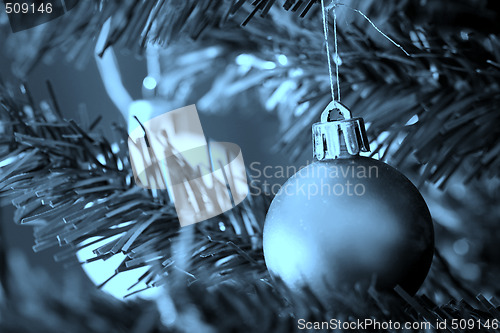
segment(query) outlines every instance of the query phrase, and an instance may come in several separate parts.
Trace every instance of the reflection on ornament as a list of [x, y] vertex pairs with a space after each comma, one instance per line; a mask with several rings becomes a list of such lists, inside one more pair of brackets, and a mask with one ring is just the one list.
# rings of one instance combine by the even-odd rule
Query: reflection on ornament
[[[313, 125], [313, 139], [314, 155], [317, 161], [299, 171], [288, 180], [273, 200], [266, 219], [264, 230], [264, 253], [267, 266], [272, 275], [278, 276], [293, 289], [306, 285], [319, 295], [325, 295], [329, 288], [351, 287], [355, 284], [367, 285], [375, 280], [378, 289], [390, 290], [398, 284], [411, 294], [416, 292], [427, 275], [433, 257], [434, 243], [432, 220], [426, 204], [420, 193], [406, 177], [395, 169], [381, 161], [359, 156], [359, 151], [369, 151], [369, 145], [362, 118], [350, 118], [350, 111], [336, 101], [323, 112], [322, 121]], [[331, 111], [341, 111], [344, 119], [331, 121]]]

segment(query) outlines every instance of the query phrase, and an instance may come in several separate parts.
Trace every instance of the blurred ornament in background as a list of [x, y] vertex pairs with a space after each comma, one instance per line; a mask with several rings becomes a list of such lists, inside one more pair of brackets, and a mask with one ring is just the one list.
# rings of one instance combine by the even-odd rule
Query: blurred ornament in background
[[[370, 150], [362, 118], [351, 118], [349, 110], [339, 103], [333, 101], [322, 114], [320, 123], [313, 124], [313, 138], [314, 156], [317, 161], [302, 169], [287, 181], [274, 199], [268, 212], [263, 233], [264, 243], [264, 254], [267, 266], [272, 275], [278, 276], [294, 289], [307, 285], [318, 295], [325, 295], [330, 287], [340, 288], [351, 287], [358, 283], [371, 284], [375, 278], [375, 287], [384, 290], [390, 290], [399, 285], [409, 293], [414, 294], [423, 282], [430, 268], [434, 250], [434, 235], [431, 215], [419, 191], [404, 175], [383, 162], [370, 158], [359, 156], [360, 152]], [[340, 111], [342, 115], [339, 120], [331, 120], [334, 111]]]

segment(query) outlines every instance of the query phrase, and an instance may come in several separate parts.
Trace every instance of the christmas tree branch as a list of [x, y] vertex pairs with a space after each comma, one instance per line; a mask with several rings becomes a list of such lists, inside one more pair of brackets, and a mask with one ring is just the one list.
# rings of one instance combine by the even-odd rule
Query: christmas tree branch
[[[126, 152], [125, 137], [118, 136], [118, 146], [109, 144], [104, 138], [78, 126], [75, 122], [66, 120], [49, 108], [41, 109], [35, 106], [27, 106], [3, 88], [1, 104], [4, 128], [9, 131], [3, 137], [12, 139], [2, 142], [2, 166], [0, 170], [0, 196], [10, 198], [17, 209], [14, 218], [16, 223], [34, 226], [35, 243], [34, 250], [38, 251], [55, 246], [72, 246], [70, 252], [59, 255], [58, 260], [70, 259], [70, 254], [91, 245], [83, 242], [93, 237], [108, 239], [117, 235], [121, 237], [109, 241], [95, 250], [95, 256], [88, 261], [108, 258], [117, 253], [125, 253], [127, 257], [117, 271], [122, 272], [149, 264], [167, 275], [179, 268], [180, 263], [170, 262], [173, 252], [171, 244], [178, 234], [180, 227], [172, 203], [168, 201], [166, 193], [154, 194], [135, 185]], [[203, 224], [189, 227], [196, 230], [193, 243], [189, 245], [189, 263], [186, 268], [194, 280], [199, 273], [222, 277], [236, 267], [244, 265], [258, 265], [261, 275], [266, 271], [256, 234], [261, 232], [263, 219], [259, 212], [264, 212], [266, 203], [263, 199], [251, 198], [230, 212]], [[153, 285], [164, 277], [162, 273], [148, 284]]]

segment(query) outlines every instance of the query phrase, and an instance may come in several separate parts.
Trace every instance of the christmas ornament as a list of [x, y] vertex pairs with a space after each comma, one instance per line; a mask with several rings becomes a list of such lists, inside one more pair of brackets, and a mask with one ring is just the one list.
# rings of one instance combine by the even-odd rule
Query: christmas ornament
[[[370, 151], [362, 118], [351, 118], [350, 111], [338, 102], [332, 102], [322, 114], [320, 123], [313, 124], [313, 146], [315, 162], [300, 170], [287, 181], [273, 200], [267, 215], [263, 235], [264, 255], [268, 269], [273, 276], [278, 276], [293, 289], [307, 285], [319, 295], [324, 295], [328, 288], [350, 287], [357, 283], [370, 283], [374, 281], [378, 289], [389, 290], [399, 285], [412, 295], [416, 292], [427, 275], [433, 255], [434, 243], [432, 220], [426, 204], [418, 190], [405, 176], [390, 166], [378, 160], [359, 156], [360, 151]], [[331, 120], [332, 112], [339, 112], [343, 115], [337, 120]]]

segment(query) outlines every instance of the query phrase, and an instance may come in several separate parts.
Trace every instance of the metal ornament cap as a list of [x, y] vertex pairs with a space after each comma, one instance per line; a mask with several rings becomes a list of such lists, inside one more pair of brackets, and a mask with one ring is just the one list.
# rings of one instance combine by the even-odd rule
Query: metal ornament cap
[[[332, 101], [321, 114], [321, 122], [312, 125], [313, 157], [320, 161], [329, 159], [346, 158], [359, 155], [360, 152], [369, 152], [370, 149], [363, 118], [351, 118], [351, 113], [349, 109], [339, 102]], [[337, 113], [343, 119], [331, 120], [333, 114]]]

